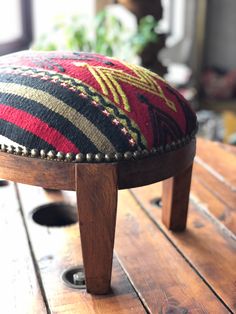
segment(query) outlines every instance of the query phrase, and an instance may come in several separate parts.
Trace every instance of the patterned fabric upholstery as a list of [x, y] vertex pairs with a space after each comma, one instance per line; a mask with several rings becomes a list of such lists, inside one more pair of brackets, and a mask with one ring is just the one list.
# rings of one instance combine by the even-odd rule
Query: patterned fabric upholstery
[[145, 150], [150, 150], [154, 148], [174, 148], [194, 136], [197, 128], [196, 116], [185, 99], [159, 76], [141, 67], [96, 54], [73, 52], [34, 52], [27, 51], [0, 57], [0, 140], [2, 144], [7, 138], [16, 145], [29, 148], [59, 151], [65, 153], [110, 153]]

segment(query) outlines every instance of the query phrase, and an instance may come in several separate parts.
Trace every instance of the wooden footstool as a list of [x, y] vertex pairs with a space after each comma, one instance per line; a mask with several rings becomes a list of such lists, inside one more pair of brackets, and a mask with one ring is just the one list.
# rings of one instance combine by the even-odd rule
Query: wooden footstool
[[96, 54], [47, 52], [43, 53], [27, 51], [0, 57], [0, 178], [52, 189], [75, 190], [77, 194], [77, 202], [87, 291], [94, 294], [108, 293], [110, 287], [118, 189], [125, 189], [145, 185], [164, 180], [163, 191], [163, 221], [168, 228], [175, 231], [185, 230], [193, 159], [195, 155], [195, 136], [197, 128], [196, 116], [185, 99], [173, 88], [157, 75], [141, 67]]

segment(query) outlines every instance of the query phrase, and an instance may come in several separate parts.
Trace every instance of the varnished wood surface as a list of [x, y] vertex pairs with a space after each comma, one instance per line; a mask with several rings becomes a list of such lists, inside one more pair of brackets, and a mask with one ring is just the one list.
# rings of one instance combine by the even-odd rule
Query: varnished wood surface
[[[187, 229], [182, 233], [169, 232], [161, 220], [161, 209], [153, 204], [153, 200], [161, 195], [162, 183], [157, 183], [152, 185], [119, 192], [118, 202], [114, 260], [112, 278], [112, 292], [106, 296], [91, 296], [83, 290], [74, 290], [66, 286], [61, 279], [62, 272], [69, 267], [83, 264], [78, 223], [67, 227], [45, 227], [32, 222], [31, 211], [41, 204], [64, 201], [75, 205], [76, 199], [76, 192], [64, 192], [46, 191], [38, 187], [19, 185], [19, 200], [10, 186], [0, 187], [0, 199], [2, 204], [0, 225], [2, 246], [6, 250], [1, 259], [6, 261], [1, 265], [13, 264], [16, 272], [2, 270], [2, 278], [1, 309], [3, 313], [51, 313], [64, 314], [103, 313], [108, 314], [117, 313], [151, 313], [156, 314], [202, 313], [206, 314], [236, 313], [235, 289], [236, 271], [235, 203], [234, 178], [230, 170], [231, 162], [233, 170], [236, 162], [236, 157], [233, 151], [224, 146], [199, 140], [197, 158], [193, 168], [193, 172]], [[224, 158], [223, 165], [218, 168], [221, 154]], [[204, 146], [213, 153], [208, 155], [204, 151]], [[27, 241], [26, 231], [29, 235], [31, 250]], [[21, 211], [27, 224], [22, 224]], [[33, 264], [32, 253], [35, 261], [35, 268]], [[215, 150], [219, 156], [214, 157]], [[21, 210], [17, 210], [21, 204]]]
[[162, 200], [162, 220], [165, 225], [169, 229], [173, 231], [182, 231], [186, 228], [189, 200], [190, 189], [192, 173], [192, 165], [186, 169], [181, 173], [175, 176], [163, 181]]
[[164, 154], [151, 157], [147, 159], [138, 160], [135, 162], [132, 161], [128, 162], [123, 162], [118, 164], [118, 183], [119, 189], [123, 189], [136, 187], [141, 186], [163, 180], [180, 173], [191, 165], [194, 157], [195, 156], [196, 146], [195, 140], [192, 140], [189, 144], [182, 148], [175, 151]]
[[209, 141], [205, 141], [199, 138], [198, 143], [198, 163], [202, 162], [203, 167], [205, 163], [205, 168], [207, 168], [209, 172], [218, 177], [220, 181], [222, 181], [234, 191], [236, 190], [236, 169], [235, 156], [230, 152], [226, 150], [222, 150], [222, 149], [217, 143], [213, 143]]
[[118, 188], [117, 185], [117, 173], [116, 168], [112, 165], [100, 165], [99, 169], [96, 165], [84, 164], [76, 167], [77, 195], [77, 205], [83, 257], [86, 285], [87, 291], [93, 294], [104, 294], [110, 291], [110, 287], [114, 242], [114, 238], [116, 221], [117, 199]]
[[48, 160], [44, 160], [39, 158], [34, 158], [19, 156], [2, 152], [0, 152], [0, 178], [14, 181], [20, 183], [30, 184], [47, 188], [55, 189], [74, 190], [75, 188], [75, 164], [72, 163], [56, 162]]
[[[62, 162], [43, 159], [19, 156], [3, 152], [0, 152], [0, 178], [26, 184], [39, 186], [50, 189], [76, 190], [77, 184], [75, 176], [75, 167], [82, 167], [87, 163], [78, 164], [71, 162]], [[118, 182], [118, 188], [123, 189], [135, 187], [153, 183], [159, 181], [163, 180], [182, 171], [191, 164], [195, 154], [196, 146], [194, 139], [190, 143], [181, 148], [174, 151], [137, 160], [132, 160], [122, 161], [118, 163], [108, 163], [94, 164], [99, 168], [100, 165], [103, 170], [107, 165], [108, 169], [112, 164], [116, 170], [117, 168]]]
[[9, 185], [0, 187], [0, 246], [1, 250], [0, 259], [0, 289], [1, 293], [0, 310], [1, 313], [12, 314], [16, 313], [18, 314], [47, 313], [42, 291], [36, 275], [37, 270], [35, 270], [33, 261], [22, 217], [19, 208], [16, 191], [13, 182]]
[[141, 296], [147, 305], [150, 313], [228, 313], [224, 307], [214, 294], [203, 282], [202, 280], [185, 260], [156, 226], [140, 209], [140, 207], [129, 194], [129, 191], [124, 191], [121, 197], [120, 206], [118, 210], [117, 232], [115, 249], [122, 264], [125, 268], [137, 290], [141, 292]]
[[[43, 283], [43, 288], [48, 304], [48, 313], [79, 314], [91, 314], [95, 313], [102, 314], [126, 314], [130, 313], [135, 314], [142, 314], [146, 313], [141, 302], [122, 268], [114, 256], [112, 280], [112, 291], [110, 295], [93, 296], [85, 292], [85, 289], [79, 290], [74, 290], [66, 286], [61, 278], [63, 271], [74, 266], [82, 265], [82, 254], [80, 237], [78, 224], [65, 227], [53, 227], [49, 228], [35, 224], [31, 218], [32, 209], [46, 203], [56, 201], [60, 201], [66, 198], [62, 193], [52, 192], [47, 193], [42, 189], [24, 185], [18, 185], [23, 214], [26, 220], [26, 223], [36, 260], [39, 267], [39, 275]], [[75, 192], [73, 195], [69, 194], [70, 202], [75, 202]], [[32, 313], [39, 313], [36, 311]]]
[[[228, 202], [228, 197], [234, 198], [236, 192], [231, 192], [225, 195], [225, 190], [230, 189], [219, 177], [214, 176], [214, 183], [207, 185], [204, 184], [204, 179], [210, 175], [209, 172], [203, 174], [201, 167], [196, 161], [194, 167], [187, 230], [182, 233], [174, 233], [167, 230], [161, 221], [161, 209], [152, 204], [150, 201], [155, 199], [162, 194], [162, 187], [160, 183], [149, 186], [132, 190], [133, 195], [145, 211], [164, 233], [173, 243], [190, 264], [208, 284], [219, 298], [224, 301], [228, 308], [229, 312], [236, 313], [236, 307], [235, 299], [236, 293], [235, 283], [236, 277], [236, 241], [235, 232], [227, 228], [228, 225], [235, 226], [236, 220], [235, 216], [236, 208], [236, 202], [234, 207], [230, 208], [226, 205]], [[209, 151], [213, 152], [206, 161], [206, 165], [210, 163], [212, 167], [217, 173], [217, 167], [216, 160], [219, 160], [219, 156], [215, 159], [214, 150], [215, 146], [220, 147], [215, 143], [199, 141], [197, 148], [197, 161], [202, 157], [199, 152], [204, 149], [203, 145], [205, 145]], [[218, 153], [224, 156], [225, 151], [222, 147]], [[202, 181], [197, 181], [200, 174]], [[236, 158], [234, 155], [234, 166], [236, 162]], [[227, 165], [227, 159], [223, 162]], [[223, 185], [225, 189], [219, 189]], [[218, 194], [213, 193], [217, 190]]]

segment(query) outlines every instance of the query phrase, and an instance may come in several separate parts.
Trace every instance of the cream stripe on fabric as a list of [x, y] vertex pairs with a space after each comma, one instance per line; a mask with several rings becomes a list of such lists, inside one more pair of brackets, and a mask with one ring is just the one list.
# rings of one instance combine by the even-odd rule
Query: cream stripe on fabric
[[23, 97], [37, 102], [41, 104], [51, 110], [59, 114], [70, 121], [74, 125], [82, 132], [86, 135], [91, 142], [95, 145], [100, 152], [114, 152], [116, 151], [114, 147], [110, 141], [101, 133], [99, 129], [85, 117], [73, 108], [68, 105], [62, 101], [51, 95], [43, 91], [23, 85], [21, 85], [14, 83], [8, 83], [0, 82], [0, 92], [7, 93]]

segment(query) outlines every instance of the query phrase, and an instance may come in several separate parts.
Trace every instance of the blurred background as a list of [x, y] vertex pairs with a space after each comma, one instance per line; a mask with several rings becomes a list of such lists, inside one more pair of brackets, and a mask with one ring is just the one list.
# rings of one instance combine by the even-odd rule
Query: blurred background
[[27, 49], [42, 50], [75, 50], [96, 52], [119, 58], [142, 65], [163, 76], [183, 94], [191, 103], [198, 116], [199, 124], [199, 135], [212, 140], [216, 140], [236, 145], [236, 0], [96, 0], [9, 0], [0, 2], [0, 55]]

